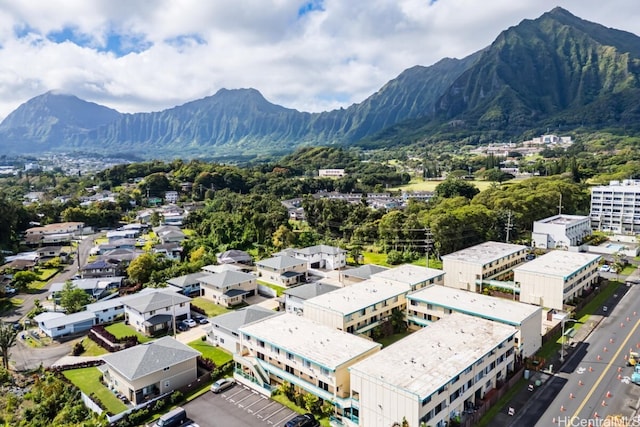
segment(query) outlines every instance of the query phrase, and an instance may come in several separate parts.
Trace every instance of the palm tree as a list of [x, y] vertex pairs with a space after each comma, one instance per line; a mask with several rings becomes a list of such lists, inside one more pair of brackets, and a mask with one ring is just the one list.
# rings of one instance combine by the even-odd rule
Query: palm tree
[[10, 357], [9, 349], [15, 345], [18, 334], [18, 330], [14, 329], [14, 328], [11, 324], [2, 322], [0, 325], [0, 356], [2, 359], [2, 363], [5, 369], [8, 369], [9, 365], [9, 355]]

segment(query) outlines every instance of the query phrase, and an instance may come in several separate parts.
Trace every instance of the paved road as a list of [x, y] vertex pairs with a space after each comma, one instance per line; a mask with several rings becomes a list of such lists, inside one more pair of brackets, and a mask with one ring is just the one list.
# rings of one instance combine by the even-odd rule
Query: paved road
[[631, 375], [631, 368], [626, 366], [625, 356], [630, 350], [640, 344], [640, 286], [624, 287], [617, 297], [608, 302], [608, 309], [597, 328], [585, 341], [577, 346], [561, 370], [538, 392], [525, 413], [520, 414], [514, 425], [525, 427], [557, 425], [596, 425], [608, 415], [621, 415], [631, 418], [635, 412], [640, 391], [637, 385], [627, 383], [625, 378]]

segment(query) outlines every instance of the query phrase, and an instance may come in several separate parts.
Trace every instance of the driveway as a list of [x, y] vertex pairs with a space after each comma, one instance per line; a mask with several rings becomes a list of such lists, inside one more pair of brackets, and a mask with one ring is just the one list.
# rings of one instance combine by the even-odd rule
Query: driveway
[[298, 414], [279, 403], [264, 396], [240, 384], [236, 384], [235, 386], [220, 394], [216, 394], [209, 392], [184, 405], [189, 418], [202, 427], [224, 427], [228, 426], [239, 427], [258, 427], [281, 426], [288, 420]]
[[18, 336], [15, 346], [10, 349], [10, 366], [17, 371], [31, 370], [40, 367], [38, 366], [48, 367], [52, 365], [61, 358], [70, 354], [74, 345], [77, 340], [74, 340], [62, 343], [54, 342], [48, 345], [38, 348], [34, 348], [27, 345], [21, 337], [23, 333], [30, 333], [28, 332], [21, 332]]

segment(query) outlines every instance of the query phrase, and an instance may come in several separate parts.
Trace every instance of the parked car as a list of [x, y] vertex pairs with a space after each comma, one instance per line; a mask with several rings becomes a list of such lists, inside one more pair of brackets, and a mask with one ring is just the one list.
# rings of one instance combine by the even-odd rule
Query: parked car
[[178, 330], [179, 331], [186, 331], [190, 329], [190, 327], [183, 321], [181, 321], [177, 323], [176, 327]]
[[189, 318], [182, 321], [189, 327], [193, 327], [197, 326], [197, 324], [195, 320]]
[[608, 264], [604, 264], [600, 267], [600, 271], [603, 272], [609, 272], [610, 270], [610, 266]]
[[208, 324], [209, 322], [209, 320], [205, 317], [199, 317], [201, 318], [197, 319], [198, 323], [201, 324]]
[[186, 412], [183, 408], [179, 407], [163, 415], [159, 418], [155, 424], [155, 426], [160, 427], [175, 427], [182, 426], [187, 420], [187, 416]]
[[5, 288], [5, 294], [8, 295], [13, 295], [18, 291], [15, 288], [8, 286], [6, 287]]
[[291, 419], [285, 423], [284, 427], [319, 427], [319, 423], [312, 414], [308, 413], [303, 415], [298, 415]]
[[228, 378], [223, 378], [218, 380], [213, 384], [212, 384], [210, 389], [214, 393], [219, 393], [226, 390], [230, 388], [235, 384], [235, 380], [233, 378], [227, 377]]
[[536, 258], [536, 255], [532, 253], [530, 253], [525, 256], [525, 260], [530, 261]]

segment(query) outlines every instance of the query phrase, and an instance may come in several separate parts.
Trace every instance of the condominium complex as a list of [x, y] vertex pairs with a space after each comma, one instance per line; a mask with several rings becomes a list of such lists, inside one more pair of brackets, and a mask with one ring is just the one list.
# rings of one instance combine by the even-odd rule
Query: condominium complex
[[598, 280], [598, 264], [601, 257], [594, 254], [562, 251], [552, 251], [514, 269], [514, 281], [520, 285], [520, 301], [554, 309], [562, 310], [564, 305], [583, 293], [587, 289], [596, 284]]
[[501, 298], [441, 286], [433, 285], [407, 295], [407, 321], [410, 328], [419, 329], [454, 313], [461, 313], [517, 327], [518, 331], [514, 339], [514, 346], [518, 354], [528, 357], [534, 354], [542, 345], [541, 325], [542, 321], [542, 307]]
[[396, 283], [408, 285], [412, 291], [420, 289], [433, 284], [444, 284], [444, 271], [436, 269], [422, 267], [410, 264], [405, 264], [393, 268], [376, 273], [371, 275], [371, 279], [375, 281], [380, 281], [388, 283]]
[[608, 186], [596, 186], [591, 188], [591, 208], [590, 212], [591, 228], [595, 230], [605, 231], [624, 234], [635, 234], [640, 233], [640, 180], [625, 180], [621, 181], [611, 181]]
[[441, 426], [467, 409], [472, 408], [492, 389], [514, 369], [514, 352], [513, 341], [517, 331], [514, 327], [458, 313], [454, 313], [431, 325], [414, 333], [351, 367], [351, 386], [352, 408], [344, 423], [369, 427], [387, 427], [406, 420], [410, 426], [419, 426], [422, 421], [431, 426]]
[[442, 256], [443, 264], [443, 269], [445, 273], [444, 282], [445, 286], [477, 292], [481, 292], [483, 284], [492, 280], [503, 280], [509, 277], [511, 270], [516, 266], [524, 262], [527, 251], [527, 246], [490, 241]]
[[567, 215], [561, 214], [533, 222], [532, 245], [537, 248], [552, 249], [567, 249], [572, 246], [578, 246], [586, 236], [591, 235], [591, 224], [589, 216]]

